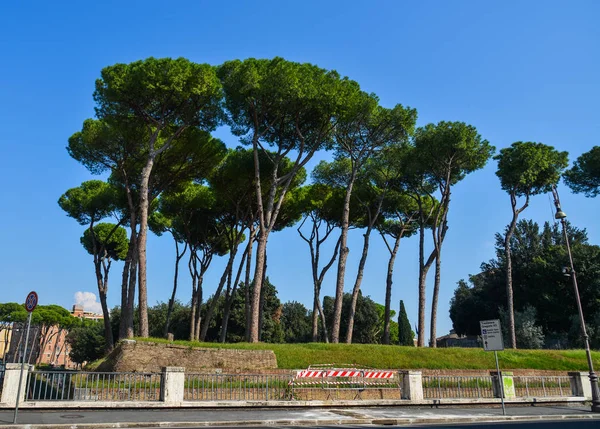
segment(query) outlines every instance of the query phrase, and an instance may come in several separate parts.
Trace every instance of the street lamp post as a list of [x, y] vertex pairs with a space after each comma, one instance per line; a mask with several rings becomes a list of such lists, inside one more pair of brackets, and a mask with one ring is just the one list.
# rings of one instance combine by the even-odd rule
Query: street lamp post
[[556, 187], [553, 187], [552, 192], [556, 209], [555, 218], [561, 222], [564, 237], [570, 265], [570, 276], [572, 280], [579, 316], [581, 328], [581, 332], [584, 340], [586, 354], [589, 370], [589, 377], [591, 386], [592, 398], [592, 412], [600, 412], [600, 392], [598, 384], [598, 377], [594, 371], [592, 358], [589, 343], [589, 338], [587, 332], [581, 303], [576, 276], [569, 239], [566, 222], [566, 215], [561, 208], [559, 196]]

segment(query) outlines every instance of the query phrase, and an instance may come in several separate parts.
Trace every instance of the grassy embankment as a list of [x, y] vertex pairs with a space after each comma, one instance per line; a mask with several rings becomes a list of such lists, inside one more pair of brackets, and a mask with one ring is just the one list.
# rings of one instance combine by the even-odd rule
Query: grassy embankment
[[[174, 344], [193, 347], [265, 350], [273, 350], [276, 356], [279, 369], [300, 369], [316, 364], [355, 365], [373, 368], [432, 369], [492, 369], [495, 365], [493, 352], [486, 352], [481, 349], [446, 348], [437, 349], [378, 345], [309, 343], [305, 344], [274, 344], [260, 343], [256, 344], [244, 343], [227, 344], [213, 343], [203, 343], [184, 341], [175, 341]], [[527, 369], [565, 371], [587, 371], [585, 352], [580, 350], [507, 350], [498, 353], [501, 369]], [[154, 338], [138, 338], [135, 340], [160, 343], [170, 343], [166, 340]], [[595, 364], [600, 366], [600, 352], [593, 352], [592, 356]]]

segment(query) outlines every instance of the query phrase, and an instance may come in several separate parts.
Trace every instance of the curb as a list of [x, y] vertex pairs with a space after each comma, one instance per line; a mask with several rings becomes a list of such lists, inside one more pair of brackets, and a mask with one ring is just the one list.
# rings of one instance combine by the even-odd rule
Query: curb
[[[229, 401], [225, 400], [217, 401], [188, 401], [167, 403], [163, 402], [93, 402], [85, 401], [28, 401], [20, 404], [19, 409], [28, 410], [77, 409], [96, 410], [109, 409], [217, 409], [236, 408], [240, 409], [261, 408], [295, 408], [362, 407], [400, 406], [404, 407], [425, 406], [473, 406], [500, 405], [502, 401], [498, 398], [470, 398], [466, 399], [450, 398], [443, 399], [403, 400], [363, 400], [359, 401], [347, 400], [313, 401]], [[505, 400], [505, 405], [534, 405], [557, 404], [584, 403], [588, 399], [581, 397], [540, 397], [525, 398], [509, 399]], [[14, 405], [0, 403], [0, 411], [14, 409]]]
[[381, 425], [434, 424], [483, 423], [519, 421], [550, 421], [573, 420], [600, 420], [600, 415], [586, 414], [570, 414], [568, 415], [510, 416], [484, 416], [425, 418], [414, 417], [398, 418], [358, 418], [336, 419], [308, 419], [286, 420], [264, 420], [184, 422], [128, 422], [106, 423], [58, 424], [34, 424], [0, 425], [0, 429], [89, 429], [164, 428], [218, 427], [229, 426], [233, 427], [240, 426], [321, 426], [350, 425]]

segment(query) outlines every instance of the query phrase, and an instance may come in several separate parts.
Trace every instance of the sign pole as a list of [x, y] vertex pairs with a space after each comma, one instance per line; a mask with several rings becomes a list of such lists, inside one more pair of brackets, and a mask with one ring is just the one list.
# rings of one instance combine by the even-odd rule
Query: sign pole
[[22, 359], [20, 371], [20, 375], [18, 387], [17, 394], [15, 409], [14, 413], [13, 424], [17, 424], [18, 411], [20, 396], [22, 388], [22, 382], [24, 370], [25, 360], [27, 351], [30, 329], [32, 314], [32, 312], [29, 312], [27, 325], [26, 338]]
[[503, 379], [499, 368], [499, 364], [498, 360], [497, 351], [494, 351], [495, 359], [500, 388], [500, 392], [502, 408], [503, 415], [506, 415], [504, 399], [504, 394]]
[[503, 416], [506, 414], [504, 399], [505, 393], [504, 391], [503, 378], [499, 368], [499, 364], [498, 360], [497, 351], [502, 351], [504, 348], [500, 320], [497, 319], [493, 320], [488, 320], [480, 321], [481, 334], [483, 343], [483, 347], [485, 351], [493, 351], [494, 353], [501, 398]]
[[32, 290], [27, 296], [25, 303], [25, 310], [29, 313], [28, 318], [26, 334], [26, 339], [25, 344], [23, 350], [23, 355], [21, 361], [20, 376], [18, 386], [17, 395], [13, 420], [13, 424], [17, 424], [18, 409], [22, 387], [22, 383], [24, 372], [24, 368], [29, 338], [32, 314], [38, 303], [38, 296], [36, 292]]

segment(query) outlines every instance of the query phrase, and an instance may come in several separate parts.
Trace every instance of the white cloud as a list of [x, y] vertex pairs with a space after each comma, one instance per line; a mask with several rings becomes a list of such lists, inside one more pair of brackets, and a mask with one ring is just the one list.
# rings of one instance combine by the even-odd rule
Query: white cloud
[[84, 292], [80, 291], [75, 293], [74, 298], [75, 304], [83, 306], [84, 310], [92, 312], [98, 314], [102, 314], [102, 308], [100, 302], [97, 301], [97, 295], [91, 292]]

